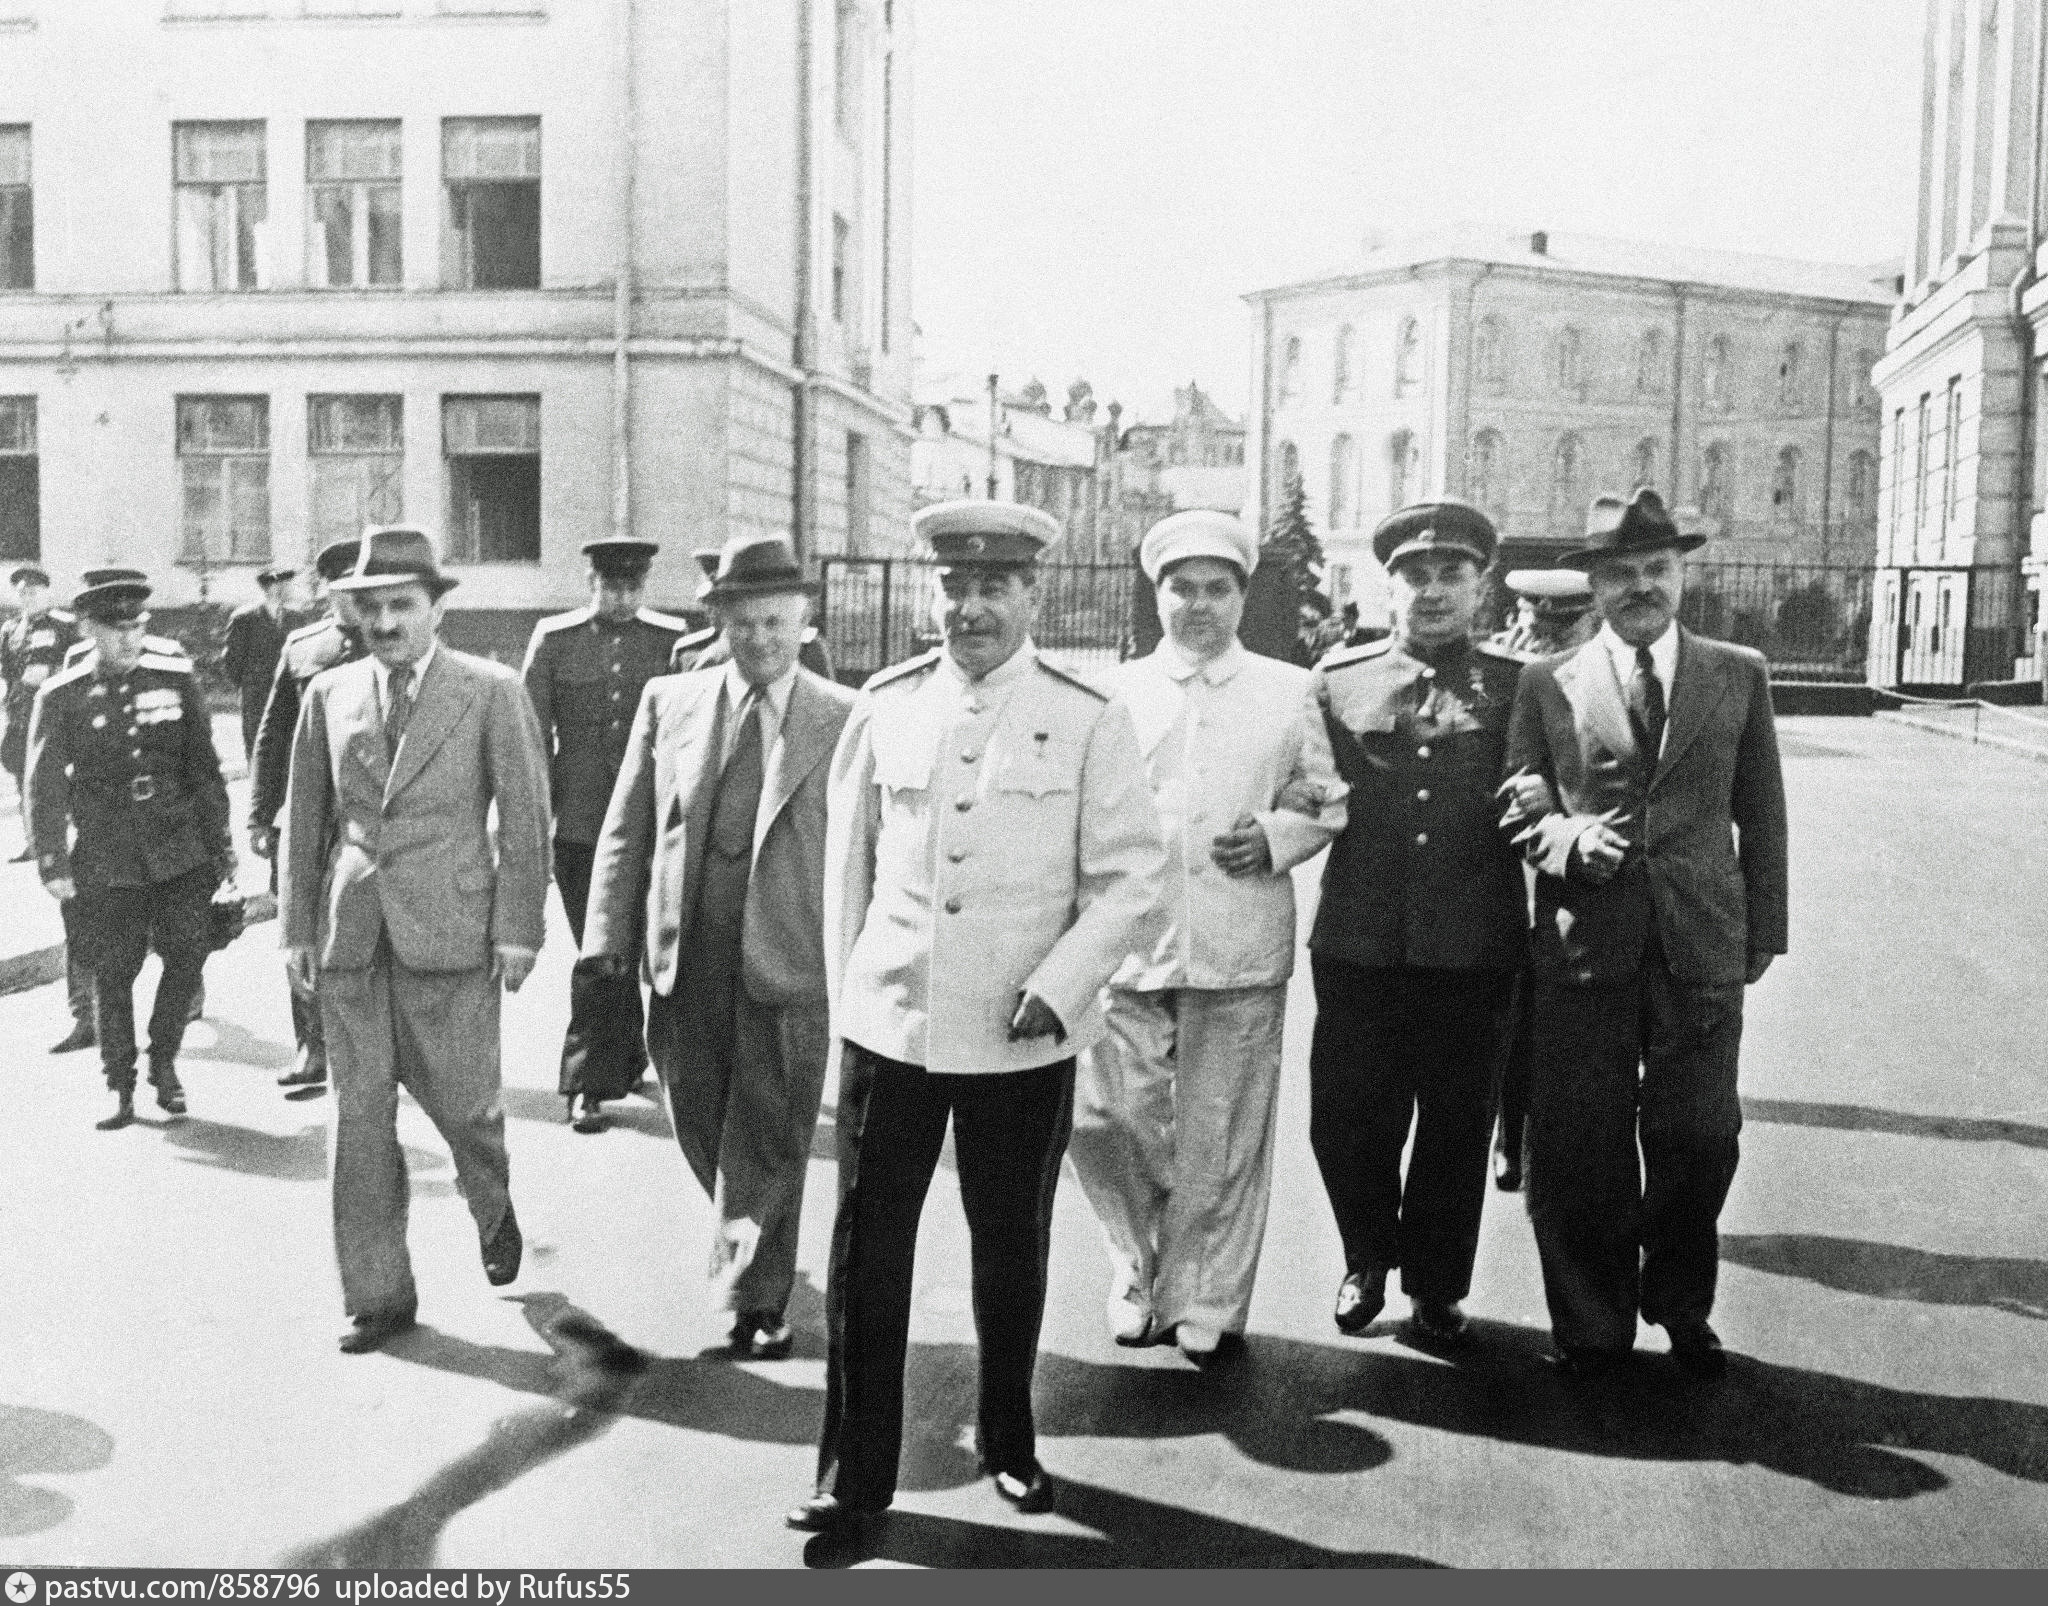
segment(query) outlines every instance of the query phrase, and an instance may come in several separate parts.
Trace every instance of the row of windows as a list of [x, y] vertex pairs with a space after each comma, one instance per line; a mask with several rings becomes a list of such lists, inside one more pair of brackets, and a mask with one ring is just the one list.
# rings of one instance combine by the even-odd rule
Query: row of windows
[[[1907, 410], [1901, 407], [1894, 412], [1892, 454], [1894, 488], [1890, 506], [1889, 531], [1895, 539], [1905, 531], [1908, 517], [1914, 541], [1932, 531], [1944, 539], [1958, 518], [1964, 479], [1961, 473], [1962, 389], [1960, 376], [1951, 378], [1939, 402], [1932, 391], [1921, 393], [1913, 410], [1912, 451], [1908, 455]], [[1938, 437], [1935, 432], [1935, 414], [1938, 406], [1941, 420]], [[1910, 485], [1905, 479], [1909, 462], [1911, 466]]]
[[[537, 395], [448, 395], [441, 399], [442, 447], [447, 489], [446, 560], [457, 563], [540, 561], [540, 401]], [[174, 438], [180, 476], [179, 561], [186, 564], [264, 562], [272, 557], [270, 398], [262, 395], [201, 395], [176, 397]], [[309, 550], [357, 534], [367, 525], [403, 519], [404, 398], [394, 395], [313, 395], [307, 398], [308, 520]], [[0, 559], [32, 559], [40, 556], [35, 398], [0, 397]]]
[[[1591, 393], [1597, 363], [1592, 338], [1580, 327], [1567, 325], [1550, 336], [1541, 353], [1544, 382], [1558, 394], [1584, 401]], [[1514, 372], [1513, 345], [1506, 321], [1490, 313], [1479, 320], [1474, 332], [1473, 379], [1479, 392], [1497, 394], [1507, 390]], [[1732, 411], [1736, 405], [1737, 351], [1731, 335], [1717, 333], [1706, 342], [1700, 360], [1700, 403], [1708, 411]], [[1770, 391], [1781, 411], [1800, 413], [1812, 405], [1816, 376], [1803, 341], [1792, 340], [1777, 347]], [[1633, 392], [1638, 397], [1668, 396], [1673, 370], [1665, 331], [1653, 326], [1636, 337], [1632, 354]], [[1423, 382], [1425, 354], [1420, 322], [1410, 315], [1398, 327], [1392, 357], [1392, 394], [1397, 398], [1413, 395]], [[1343, 404], [1361, 388], [1355, 369], [1355, 330], [1347, 324], [1337, 331], [1331, 353], [1331, 403]], [[1859, 349], [1843, 381], [1842, 405], [1862, 409], [1876, 404], [1868, 376], [1876, 358], [1869, 349]], [[1302, 336], [1290, 335], [1284, 343], [1278, 397], [1283, 404], [1301, 396]]]
[[[1565, 431], [1550, 447], [1547, 504], [1552, 521], [1570, 522], [1582, 517], [1593, 492], [1588, 450], [1581, 435]], [[1509, 473], [1507, 440], [1501, 431], [1489, 428], [1474, 433], [1466, 450], [1465, 495], [1477, 505], [1499, 517], [1508, 513]], [[1325, 516], [1330, 531], [1362, 526], [1366, 519], [1359, 505], [1359, 456], [1355, 438], [1341, 433], [1332, 439]], [[1725, 522], [1734, 519], [1737, 472], [1733, 446], [1725, 441], [1713, 441], [1701, 452], [1697, 502], [1705, 516]], [[1773, 522], [1796, 524], [1805, 520], [1808, 493], [1803, 452], [1793, 445], [1776, 452], [1770, 479], [1770, 512]], [[1387, 497], [1385, 511], [1390, 512], [1415, 499], [1422, 491], [1419, 446], [1412, 432], [1399, 429], [1385, 442]], [[1847, 459], [1842, 512], [1851, 523], [1867, 520], [1873, 512], [1877, 469], [1871, 453], [1858, 449]], [[1630, 487], [1660, 484], [1665, 461], [1665, 444], [1656, 437], [1644, 437], [1630, 450], [1625, 477]], [[1301, 475], [1300, 453], [1293, 441], [1283, 441], [1278, 451], [1282, 484], [1293, 484]]]

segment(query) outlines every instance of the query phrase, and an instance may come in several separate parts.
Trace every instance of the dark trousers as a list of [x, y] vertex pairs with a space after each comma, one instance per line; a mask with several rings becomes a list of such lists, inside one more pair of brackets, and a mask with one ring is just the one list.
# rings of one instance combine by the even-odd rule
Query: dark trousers
[[68, 1008], [75, 1021], [88, 1024], [96, 1021], [96, 992], [92, 970], [77, 954], [76, 903], [76, 899], [59, 904], [65, 935], [65, 976]]
[[1036, 1465], [1031, 1389], [1046, 1293], [1050, 1222], [1059, 1169], [1072, 1125], [1075, 1060], [1017, 1073], [950, 1075], [875, 1055], [851, 1043], [844, 1044], [837, 1113], [839, 1192], [827, 1286], [828, 1374], [817, 1486], [855, 1509], [881, 1509], [893, 1499], [898, 1473], [915, 1248], [921, 1209], [952, 1119], [960, 1190], [971, 1242], [972, 1296], [980, 1359], [978, 1449], [984, 1468], [1026, 1477]]
[[[630, 970], [622, 976], [600, 975], [580, 961], [571, 969], [570, 1014], [561, 1056], [557, 1091], [567, 1098], [582, 1094], [601, 1101], [621, 1099], [637, 1084], [648, 1062], [645, 1048], [643, 1006], [637, 975]], [[557, 840], [553, 844], [554, 877], [575, 944], [581, 950], [595, 845]]]
[[1536, 993], [1527, 1190], [1555, 1340], [1568, 1348], [1626, 1350], [1633, 1345], [1637, 1318], [1668, 1325], [1706, 1319], [1713, 1305], [1718, 1265], [1717, 1219], [1737, 1168], [1741, 1117], [1736, 1081], [1743, 1006], [1742, 985], [1688, 986], [1672, 977], [1654, 940], [1636, 975], [1619, 984], [1585, 987], [1541, 981]]
[[149, 1020], [149, 1053], [154, 1081], [158, 1068], [175, 1062], [201, 980], [210, 938], [210, 902], [217, 880], [209, 868], [202, 867], [154, 885], [81, 889], [74, 900], [73, 927], [79, 954], [91, 970], [96, 988], [96, 1021], [100, 1053], [109, 1088], [131, 1092], [136, 1082], [137, 1048], [132, 988], [152, 945], [164, 960]]
[[[1449, 1302], [1466, 1296], [1476, 1255], [1499, 1078], [1510, 1030], [1515, 976], [1510, 971], [1364, 967], [1311, 955], [1318, 1010], [1310, 1054], [1311, 1143], [1343, 1242], [1348, 1272], [1400, 1267], [1402, 1290], [1414, 1299]], [[1405, 1183], [1400, 1164], [1412, 1123], [1415, 1137]]]
[[1533, 1049], [1533, 983], [1526, 974], [1518, 978], [1512, 1030], [1504, 1064], [1499, 1104], [1497, 1152], [1512, 1157], [1518, 1167], [1523, 1163]]

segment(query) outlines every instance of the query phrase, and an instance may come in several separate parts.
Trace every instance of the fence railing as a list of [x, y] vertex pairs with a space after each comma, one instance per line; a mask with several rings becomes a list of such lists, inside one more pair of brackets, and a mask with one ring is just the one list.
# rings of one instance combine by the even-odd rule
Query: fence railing
[[1707, 562], [1687, 565], [1680, 621], [1699, 634], [1746, 645], [1762, 651], [1779, 681], [1864, 681], [1872, 616], [1873, 571], [1870, 567], [1809, 564]]

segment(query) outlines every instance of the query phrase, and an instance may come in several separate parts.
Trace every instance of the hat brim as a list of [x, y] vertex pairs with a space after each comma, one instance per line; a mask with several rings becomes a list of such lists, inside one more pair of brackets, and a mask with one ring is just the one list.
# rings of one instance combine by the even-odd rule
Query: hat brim
[[1492, 554], [1484, 552], [1475, 544], [1470, 544], [1437, 536], [1426, 540], [1410, 540], [1397, 545], [1382, 561], [1383, 567], [1390, 573], [1402, 562], [1414, 556], [1453, 555], [1469, 558], [1482, 572], [1492, 563]]
[[779, 594], [800, 594], [811, 598], [819, 595], [822, 589], [817, 582], [799, 578], [787, 578], [715, 583], [700, 593], [698, 600], [705, 604], [746, 596]]
[[390, 588], [416, 583], [425, 587], [433, 598], [437, 599], [456, 587], [459, 581], [445, 575], [415, 572], [368, 575], [349, 574], [329, 582], [329, 591], [351, 593]]
[[1555, 565], [1590, 572], [1602, 559], [1635, 555], [1662, 550], [1675, 550], [1681, 553], [1688, 553], [1706, 544], [1708, 537], [1702, 534], [1676, 533], [1670, 537], [1599, 548], [1578, 548], [1559, 554], [1554, 561]]

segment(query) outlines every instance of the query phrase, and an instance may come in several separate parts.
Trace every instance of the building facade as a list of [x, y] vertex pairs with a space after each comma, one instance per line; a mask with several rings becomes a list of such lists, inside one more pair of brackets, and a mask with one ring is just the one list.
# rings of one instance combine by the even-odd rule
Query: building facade
[[1368, 619], [1385, 605], [1385, 576], [1369, 553], [1369, 532], [1389, 510], [1432, 494], [1456, 494], [1486, 508], [1501, 527], [1503, 567], [1544, 563], [1581, 534], [1587, 503], [1598, 493], [1652, 485], [1711, 536], [1717, 560], [1846, 564], [1870, 562], [1878, 513], [1879, 399], [1868, 378], [1883, 344], [1892, 281], [1875, 270], [1560, 234], [1505, 235], [1464, 228], [1370, 251], [1351, 272], [1254, 293], [1252, 461], [1260, 519], [1270, 521], [1290, 481], [1299, 476], [1327, 558], [1332, 602], [1357, 601]]
[[6, 0], [0, 22], [0, 556], [41, 558], [66, 588], [82, 568], [112, 561], [149, 570], [166, 604], [243, 596], [258, 565], [296, 560], [367, 522], [416, 521], [438, 532], [459, 586], [450, 607], [506, 615], [506, 628], [582, 595], [582, 541], [621, 532], [662, 541], [652, 594], [682, 603], [697, 589], [691, 554], [743, 530], [792, 530], [811, 553], [858, 549], [904, 526], [910, 505], [909, 117], [912, 89], [909, 0]]
[[2036, 633], [2048, 535], [2041, 518], [2041, 325], [2048, 320], [2048, 284], [2041, 275], [2044, 0], [1929, 0], [1923, 44], [1922, 115], [1916, 213], [1901, 299], [1876, 376], [1884, 413], [1877, 589], [1868, 669], [1873, 684], [1944, 688], [2038, 672]]
[[913, 495], [918, 506], [958, 499], [994, 498], [1039, 507], [1060, 521], [1064, 537], [1052, 560], [1064, 564], [1121, 561], [1110, 517], [1116, 407], [1107, 422], [1099, 422], [1091, 387], [1077, 379], [1061, 414], [1056, 417], [1045, 386], [1034, 379], [1015, 392], [998, 389], [994, 398], [958, 380], [934, 379], [917, 407], [912, 460]]

